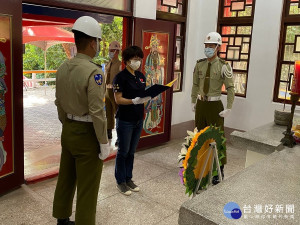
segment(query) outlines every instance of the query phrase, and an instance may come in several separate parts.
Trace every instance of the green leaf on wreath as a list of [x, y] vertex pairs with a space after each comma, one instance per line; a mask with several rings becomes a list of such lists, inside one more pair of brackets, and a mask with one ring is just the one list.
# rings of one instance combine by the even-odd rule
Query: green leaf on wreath
[[[184, 176], [186, 180], [185, 187], [186, 185], [186, 192], [190, 195], [195, 191], [198, 180], [198, 179], [195, 178], [194, 170], [197, 165], [197, 158], [198, 152], [206, 141], [210, 139], [212, 139], [216, 142], [216, 146], [218, 150], [218, 152], [219, 162], [222, 166], [221, 159], [225, 157], [226, 145], [225, 147], [226, 140], [223, 135], [225, 133], [219, 128], [211, 125], [206, 131], [199, 136], [197, 141], [194, 147], [191, 151], [190, 153], [190, 157], [188, 160], [187, 167], [184, 173]], [[209, 173], [203, 178], [202, 179], [199, 188], [205, 188], [209, 182], [208, 177], [209, 179]], [[214, 162], [212, 176], [214, 176], [218, 175], [218, 174], [215, 163]]]

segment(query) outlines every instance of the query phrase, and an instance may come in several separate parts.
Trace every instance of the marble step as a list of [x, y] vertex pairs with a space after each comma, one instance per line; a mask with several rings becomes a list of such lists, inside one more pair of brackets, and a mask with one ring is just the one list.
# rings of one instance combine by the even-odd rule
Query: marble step
[[[295, 210], [300, 208], [300, 181], [300, 163], [300, 145], [293, 148], [285, 148], [281, 151], [272, 153], [256, 164], [241, 171], [235, 175], [230, 177], [219, 184], [211, 187], [197, 195], [196, 197], [183, 203], [179, 212], [179, 225], [215, 225], [219, 224], [226, 225], [239, 225], [243, 224], [252, 225], [275, 225], [300, 224], [300, 210]], [[253, 211], [256, 204], [260, 204], [265, 210], [265, 206], [271, 205], [282, 204], [285, 208], [288, 203], [294, 208], [293, 219], [272, 219], [262, 218], [260, 214]], [[237, 204], [242, 212], [242, 217], [238, 219], [230, 219], [225, 217], [224, 209], [230, 212], [234, 208], [224, 208], [229, 202], [233, 202]], [[243, 208], [251, 206], [251, 213], [245, 214]], [[276, 215], [274, 210], [269, 215]]]
[[231, 142], [234, 147], [242, 149], [249, 150], [263, 154], [268, 155], [276, 151], [279, 151], [283, 149], [283, 146], [280, 140], [275, 140], [256, 134], [251, 133], [253, 132], [247, 132], [233, 131], [230, 136], [231, 138]]

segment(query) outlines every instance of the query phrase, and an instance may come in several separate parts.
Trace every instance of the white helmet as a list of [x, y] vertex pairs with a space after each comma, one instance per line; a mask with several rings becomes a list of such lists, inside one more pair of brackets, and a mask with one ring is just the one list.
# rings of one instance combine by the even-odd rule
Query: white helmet
[[220, 34], [216, 32], [210, 32], [206, 37], [204, 43], [205, 44], [215, 44], [222, 45], [222, 38]]
[[121, 47], [119, 42], [117, 41], [112, 41], [109, 45], [109, 50], [121, 50]]
[[76, 20], [73, 26], [72, 30], [79, 31], [89, 36], [102, 39], [101, 38], [102, 33], [100, 25], [95, 19], [89, 16], [82, 16]]

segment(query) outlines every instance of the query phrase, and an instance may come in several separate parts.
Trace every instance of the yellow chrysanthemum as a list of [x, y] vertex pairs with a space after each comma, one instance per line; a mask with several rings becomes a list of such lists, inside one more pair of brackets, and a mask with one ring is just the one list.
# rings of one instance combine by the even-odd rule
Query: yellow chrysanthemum
[[183, 166], [185, 170], [187, 168], [187, 164], [188, 160], [190, 157], [191, 151], [194, 147], [198, 139], [198, 137], [208, 129], [209, 129], [209, 126], [201, 130], [196, 134], [192, 140], [191, 144], [188, 149], [185, 159], [183, 161]]
[[213, 153], [212, 151], [208, 151], [209, 149], [209, 144], [215, 141], [212, 139], [208, 139], [202, 146], [200, 150], [198, 152], [197, 158], [197, 162], [198, 162], [194, 170], [195, 178], [198, 179], [199, 179], [200, 173], [202, 170], [203, 165], [204, 167], [205, 161], [206, 159], [209, 154], [209, 159], [207, 163], [207, 165], [205, 169], [202, 177], [205, 177], [208, 173], [210, 171], [210, 167], [213, 157]]

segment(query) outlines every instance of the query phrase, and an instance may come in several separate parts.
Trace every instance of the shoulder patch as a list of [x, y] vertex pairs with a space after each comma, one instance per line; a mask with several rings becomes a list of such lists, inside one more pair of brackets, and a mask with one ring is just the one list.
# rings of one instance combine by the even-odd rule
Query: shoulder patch
[[197, 60], [197, 63], [202, 62], [207, 60], [207, 58], [205, 58]]
[[101, 84], [102, 86], [103, 80], [103, 76], [101, 74], [98, 74], [94, 75], [94, 77], [96, 84], [100, 86]]

